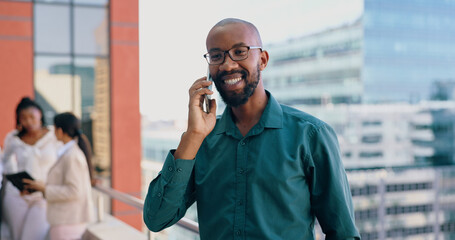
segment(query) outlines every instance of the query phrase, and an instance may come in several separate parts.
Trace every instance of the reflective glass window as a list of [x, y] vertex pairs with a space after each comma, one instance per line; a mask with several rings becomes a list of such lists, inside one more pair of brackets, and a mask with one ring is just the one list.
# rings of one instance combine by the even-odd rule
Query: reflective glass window
[[70, 45], [70, 8], [65, 5], [60, 5], [40, 4], [36, 3], [34, 10], [35, 18], [34, 22], [35, 42], [34, 40], [35, 51], [39, 53], [70, 53], [71, 48]]
[[68, 3], [71, 1], [69, 0], [34, 0], [37, 2], [52, 3]]
[[108, 58], [100, 57], [93, 57], [85, 58], [80, 57], [74, 59], [74, 77], [81, 80], [81, 87], [80, 91], [81, 101], [81, 123], [82, 129], [89, 139], [93, 147], [94, 159], [94, 163], [98, 169], [108, 169], [110, 162], [110, 96], [109, 73], [109, 62]]
[[74, 9], [74, 30], [75, 54], [107, 55], [108, 51], [108, 35], [107, 26], [108, 28], [107, 9], [105, 8], [101, 8], [79, 7], [75, 6]]
[[106, 6], [108, 2], [108, 0], [73, 0], [74, 4], [80, 4], [91, 5], [102, 6]]
[[[67, 111], [71, 111], [80, 118], [81, 112], [80, 107], [81, 103], [80, 90], [81, 83], [79, 78], [73, 78], [71, 74], [71, 61], [70, 57], [59, 57], [37, 56], [35, 59], [35, 68], [34, 77], [35, 97], [37, 101], [43, 109], [46, 121], [46, 123], [52, 125], [55, 114]], [[60, 70], [65, 68], [65, 71]]]

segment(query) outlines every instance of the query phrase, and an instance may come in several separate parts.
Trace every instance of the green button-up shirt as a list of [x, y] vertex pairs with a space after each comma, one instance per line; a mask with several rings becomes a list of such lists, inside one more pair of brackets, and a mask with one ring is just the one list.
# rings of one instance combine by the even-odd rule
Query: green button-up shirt
[[170, 226], [183, 217], [188, 207], [197, 201], [198, 218], [201, 240], [230, 239], [270, 239], [303, 240], [314, 239], [314, 225], [316, 217], [328, 239], [360, 239], [359, 234], [355, 226], [351, 195], [344, 168], [340, 159], [339, 147], [335, 133], [327, 124], [310, 115], [287, 106], [281, 105], [267, 92], [269, 99], [260, 121], [243, 137], [233, 121], [232, 114], [229, 106], [217, 121], [216, 126], [203, 142], [194, 160], [174, 159], [172, 150], [168, 155], [161, 172], [151, 183], [144, 204], [144, 221], [151, 231], [159, 231]]

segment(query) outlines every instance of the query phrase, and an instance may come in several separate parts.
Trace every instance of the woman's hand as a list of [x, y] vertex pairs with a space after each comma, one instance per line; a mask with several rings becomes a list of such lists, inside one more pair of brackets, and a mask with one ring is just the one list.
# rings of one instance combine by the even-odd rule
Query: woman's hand
[[23, 181], [25, 184], [25, 188], [22, 192], [21, 194], [25, 195], [30, 194], [30, 191], [28, 190], [33, 190], [42, 192], [43, 194], [45, 191], [45, 185], [43, 182], [31, 180], [29, 179], [23, 179]]

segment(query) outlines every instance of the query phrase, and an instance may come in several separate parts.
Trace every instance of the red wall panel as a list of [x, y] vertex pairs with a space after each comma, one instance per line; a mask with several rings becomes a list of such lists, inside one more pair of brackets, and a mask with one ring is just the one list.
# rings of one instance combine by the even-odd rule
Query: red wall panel
[[2, 146], [5, 135], [15, 127], [15, 109], [21, 97], [25, 96], [29, 96], [33, 97], [33, 49], [32, 36], [33, 32], [32, 19], [32, 3], [20, 2], [8, 2], [0, 1], [0, 15], [2, 20], [0, 22], [0, 141]]
[[112, 39], [114, 39], [117, 41], [130, 41], [134, 46], [138, 41], [138, 29], [136, 25], [136, 27], [130, 26], [129, 27], [125, 26], [116, 26], [114, 25], [111, 29], [111, 33]]
[[[141, 166], [140, 168], [141, 154], [140, 121], [139, 102], [139, 59], [138, 36], [138, 1], [122, 0], [111, 0], [111, 47], [110, 51], [111, 59], [111, 128], [112, 140], [112, 187], [117, 190], [140, 197], [141, 187]], [[138, 229], [142, 229], [142, 216], [140, 211], [117, 201], [113, 201], [112, 208], [113, 215]]]
[[138, 23], [138, 17], [139, 11], [138, 4], [138, 0], [128, 1], [130, 0], [112, 0], [110, 1], [111, 5], [111, 18], [112, 22], [134, 23]]

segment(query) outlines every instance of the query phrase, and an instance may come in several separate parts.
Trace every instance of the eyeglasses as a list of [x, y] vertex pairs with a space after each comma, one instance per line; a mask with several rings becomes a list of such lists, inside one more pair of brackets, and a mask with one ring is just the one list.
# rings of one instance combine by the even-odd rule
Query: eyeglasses
[[216, 50], [211, 51], [203, 55], [204, 57], [210, 65], [218, 65], [224, 63], [225, 59], [225, 54], [228, 53], [229, 57], [234, 61], [238, 61], [243, 60], [248, 58], [248, 56], [249, 50], [254, 49], [260, 49], [262, 52], [262, 48], [257, 46], [240, 46], [238, 47], [234, 47], [226, 51]]

